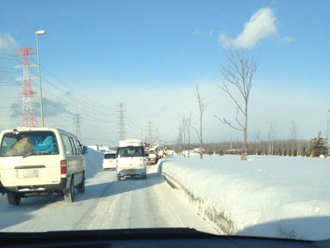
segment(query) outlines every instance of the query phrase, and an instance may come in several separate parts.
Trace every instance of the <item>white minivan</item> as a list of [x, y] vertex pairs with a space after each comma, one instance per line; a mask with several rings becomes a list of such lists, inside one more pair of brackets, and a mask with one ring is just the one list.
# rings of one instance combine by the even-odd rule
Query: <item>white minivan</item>
[[54, 193], [65, 196], [65, 201], [74, 202], [75, 187], [79, 192], [84, 193], [85, 189], [85, 185], [86, 167], [84, 155], [88, 152], [88, 147], [82, 146], [76, 136], [61, 129], [45, 127], [19, 127], [15, 129], [2, 131], [0, 134], [0, 192], [6, 192], [8, 201], [11, 205], [19, 205], [22, 198], [48, 195]]
[[119, 141], [116, 157], [117, 157], [116, 161], [117, 169], [117, 179], [119, 180], [126, 177], [140, 177], [147, 180], [147, 172], [146, 161], [143, 144], [141, 140], [137, 140], [129, 139], [130, 140]]

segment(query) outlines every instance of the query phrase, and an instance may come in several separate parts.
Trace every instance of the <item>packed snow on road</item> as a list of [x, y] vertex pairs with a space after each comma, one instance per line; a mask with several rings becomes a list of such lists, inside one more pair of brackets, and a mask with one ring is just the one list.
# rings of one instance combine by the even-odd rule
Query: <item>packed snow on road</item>
[[103, 171], [102, 162], [104, 153], [89, 148], [89, 153], [85, 155], [87, 170], [86, 188], [85, 193], [76, 193], [74, 203], [64, 201], [63, 196], [52, 195], [45, 197], [39, 197], [23, 198], [19, 206], [8, 205], [6, 196], [0, 196], [0, 232], [42, 232], [49, 231], [115, 229], [148, 228], [192, 228], [204, 232], [218, 234], [217, 227], [211, 222], [207, 222], [199, 216], [179, 192], [172, 189], [160, 172], [161, 164], [147, 166], [148, 179], [144, 180], [137, 178], [127, 179], [123, 181], [117, 181], [116, 171]]

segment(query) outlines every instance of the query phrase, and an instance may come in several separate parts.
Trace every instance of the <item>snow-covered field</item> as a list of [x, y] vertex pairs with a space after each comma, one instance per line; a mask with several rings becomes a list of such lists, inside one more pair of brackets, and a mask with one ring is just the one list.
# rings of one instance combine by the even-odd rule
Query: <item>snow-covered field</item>
[[330, 238], [330, 160], [318, 158], [258, 156], [248, 156], [248, 161], [240, 161], [240, 156], [231, 156], [205, 155], [202, 161], [196, 153], [190, 159], [179, 156], [166, 160], [162, 166], [162, 172], [172, 184], [176, 188], [184, 192], [200, 214], [211, 221], [216, 223], [226, 234], [233, 234], [255, 236], [276, 237], [315, 240]]

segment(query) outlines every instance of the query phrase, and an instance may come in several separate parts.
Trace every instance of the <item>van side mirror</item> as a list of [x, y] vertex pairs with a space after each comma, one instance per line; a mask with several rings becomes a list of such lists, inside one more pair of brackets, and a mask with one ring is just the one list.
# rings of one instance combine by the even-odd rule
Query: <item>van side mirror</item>
[[83, 155], [88, 153], [88, 147], [87, 146], [83, 146], [82, 153]]

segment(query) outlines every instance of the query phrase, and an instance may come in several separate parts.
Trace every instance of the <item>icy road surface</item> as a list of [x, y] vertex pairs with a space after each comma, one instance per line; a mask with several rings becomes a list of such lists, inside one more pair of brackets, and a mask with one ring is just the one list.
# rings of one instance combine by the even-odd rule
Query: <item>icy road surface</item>
[[48, 197], [22, 198], [20, 206], [12, 206], [7, 203], [6, 197], [0, 196], [0, 232], [36, 232], [64, 230], [116, 229], [129, 228], [185, 227], [194, 228], [201, 231], [213, 233], [217, 233], [211, 223], [208, 223], [195, 213], [187, 201], [180, 196], [180, 193], [170, 187], [160, 173], [161, 164], [159, 165], [148, 166], [148, 180], [134, 179], [128, 179], [124, 181], [116, 181], [116, 171], [102, 171], [97, 173], [86, 181], [86, 190], [84, 194], [75, 194], [75, 203], [69, 203], [64, 201], [63, 197], [53, 195]]

